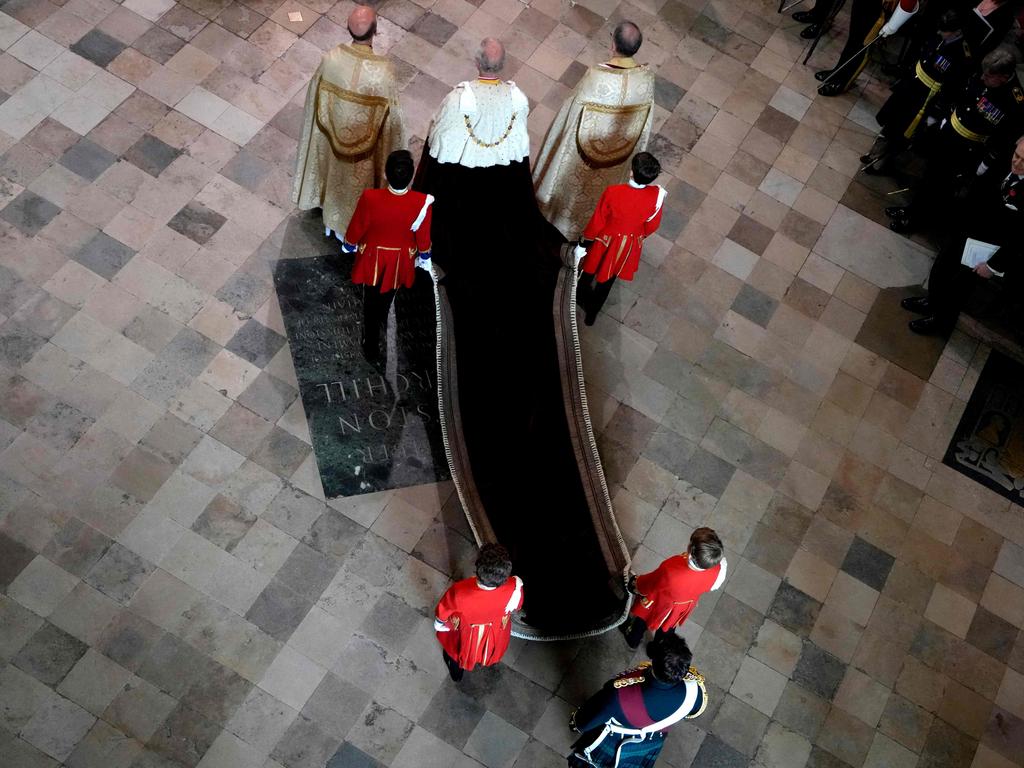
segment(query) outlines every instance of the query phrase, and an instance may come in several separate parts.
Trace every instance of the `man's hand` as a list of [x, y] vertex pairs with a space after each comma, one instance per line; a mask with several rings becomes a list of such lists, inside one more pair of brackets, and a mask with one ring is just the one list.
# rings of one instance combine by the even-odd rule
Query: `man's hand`
[[415, 267], [422, 269], [430, 274], [431, 270], [431, 254], [429, 253], [418, 255], [415, 261]]
[[988, 266], [986, 263], [981, 263], [973, 270], [979, 277], [987, 279], [992, 277], [994, 273]]
[[988, 166], [986, 162], [982, 161], [979, 164], [976, 170], [976, 175], [979, 177], [984, 175], [988, 170]]
[[348, 254], [355, 253], [357, 250], [357, 246], [349, 243], [343, 240], [341, 246], [342, 252]]
[[576, 245], [574, 248], [575, 265], [578, 266], [581, 261], [586, 255], [587, 251], [584, 247], [580, 245]]

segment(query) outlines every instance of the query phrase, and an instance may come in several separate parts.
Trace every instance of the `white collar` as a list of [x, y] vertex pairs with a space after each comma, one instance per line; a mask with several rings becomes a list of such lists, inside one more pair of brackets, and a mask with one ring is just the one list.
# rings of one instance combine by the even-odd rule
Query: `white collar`
[[638, 189], [643, 189], [647, 187], [647, 185], [637, 183], [632, 177], [628, 181], [629, 186]]
[[693, 558], [687, 555], [687, 561], [688, 567], [692, 570], [700, 572], [707, 570], [700, 567], [694, 562]]
[[476, 581], [477, 587], [484, 590], [488, 591], [492, 591], [496, 589], [498, 587], [493, 587], [484, 585], [477, 580]]
[[389, 183], [388, 188], [390, 192], [396, 195], [403, 195], [407, 193], [411, 187], [411, 185], [401, 190], [395, 190]]

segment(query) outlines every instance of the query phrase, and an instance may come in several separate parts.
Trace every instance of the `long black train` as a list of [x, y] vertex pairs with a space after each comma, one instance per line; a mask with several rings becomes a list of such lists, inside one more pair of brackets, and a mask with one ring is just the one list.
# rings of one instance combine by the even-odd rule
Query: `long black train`
[[617, 625], [626, 615], [630, 599], [624, 587], [630, 559], [616, 524], [587, 413], [573, 303], [575, 278], [570, 245], [541, 215], [535, 202], [528, 161], [483, 169], [437, 164], [424, 148], [414, 187], [435, 196], [432, 231], [439, 324], [438, 369], [440, 408], [448, 458], [461, 503], [478, 542], [499, 541], [511, 550], [515, 571], [524, 578], [525, 606], [514, 626], [516, 636], [550, 641], [598, 633]]

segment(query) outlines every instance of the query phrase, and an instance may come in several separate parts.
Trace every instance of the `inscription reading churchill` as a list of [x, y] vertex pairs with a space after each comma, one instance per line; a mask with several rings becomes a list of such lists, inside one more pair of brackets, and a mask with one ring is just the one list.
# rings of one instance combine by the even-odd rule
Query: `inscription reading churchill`
[[398, 291], [386, 334], [386, 363], [378, 368], [365, 361], [360, 346], [362, 327], [362, 288], [350, 282], [353, 256], [344, 255], [282, 260], [276, 264], [274, 278], [322, 484], [327, 497], [354, 495], [448, 479], [438, 414], [435, 357], [435, 314], [432, 285], [425, 273], [417, 272], [417, 282], [411, 289]]

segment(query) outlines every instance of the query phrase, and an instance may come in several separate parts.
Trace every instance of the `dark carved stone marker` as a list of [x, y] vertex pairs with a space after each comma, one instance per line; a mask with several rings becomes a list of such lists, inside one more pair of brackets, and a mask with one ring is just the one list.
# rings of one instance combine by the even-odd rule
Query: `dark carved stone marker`
[[326, 497], [347, 496], [449, 479], [440, 427], [436, 384], [435, 315], [432, 280], [419, 269], [414, 287], [398, 292], [386, 332], [387, 360], [379, 369], [364, 360], [360, 346], [362, 319], [362, 287], [351, 284], [352, 256], [342, 255], [283, 260], [276, 263], [274, 278], [316, 458]]

